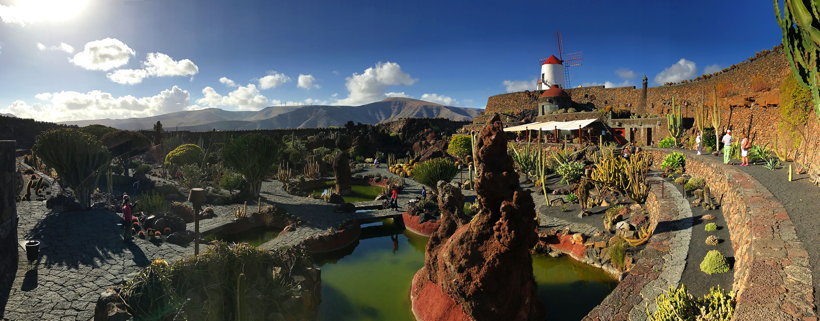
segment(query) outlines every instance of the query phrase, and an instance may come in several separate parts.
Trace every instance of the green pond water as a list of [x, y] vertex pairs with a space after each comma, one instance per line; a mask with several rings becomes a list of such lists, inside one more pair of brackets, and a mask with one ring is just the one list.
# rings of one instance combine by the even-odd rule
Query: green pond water
[[221, 240], [226, 242], [241, 243], [239, 242], [247, 243], [253, 246], [259, 246], [277, 237], [279, 233], [279, 230], [261, 226], [238, 233], [230, 234], [212, 234], [205, 237], [206, 240]]
[[[409, 291], [412, 277], [424, 265], [424, 254], [427, 238], [408, 232], [400, 232], [387, 221], [383, 226], [363, 228], [363, 237], [354, 248], [342, 253], [317, 258], [317, 262], [322, 268], [322, 301], [320, 307], [320, 320], [388, 320], [393, 321], [414, 320], [410, 307]], [[618, 283], [613, 279], [600, 270], [583, 264], [566, 257], [555, 258], [536, 256], [533, 263], [535, 279], [538, 286], [538, 296], [548, 312], [548, 320], [579, 320], [607, 296]], [[390, 233], [399, 233], [392, 237]]]
[[[346, 202], [352, 203], [373, 201], [382, 191], [383, 187], [367, 185], [351, 185], [352, 195], [344, 196], [343, 197]], [[315, 197], [320, 197], [325, 188], [321, 188], [312, 191], [311, 194]], [[335, 181], [325, 181], [326, 188], [331, 188], [331, 189], [335, 187]]]

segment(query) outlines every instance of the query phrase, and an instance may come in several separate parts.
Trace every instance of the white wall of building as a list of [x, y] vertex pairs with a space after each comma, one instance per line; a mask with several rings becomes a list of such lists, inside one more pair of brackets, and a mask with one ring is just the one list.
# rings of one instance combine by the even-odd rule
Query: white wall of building
[[560, 64], [541, 64], [541, 70], [540, 79], [544, 81], [539, 82], [538, 90], [544, 90], [548, 89], [551, 85], [559, 85], [560, 88], [565, 88], [564, 71], [564, 66]]

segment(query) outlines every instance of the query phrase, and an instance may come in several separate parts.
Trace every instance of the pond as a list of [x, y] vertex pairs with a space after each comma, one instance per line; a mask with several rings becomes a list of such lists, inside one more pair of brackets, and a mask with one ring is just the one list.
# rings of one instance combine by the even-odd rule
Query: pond
[[[409, 290], [413, 276], [424, 264], [424, 254], [427, 238], [408, 232], [402, 232], [393, 226], [391, 220], [387, 220], [380, 226], [363, 227], [363, 238], [346, 253], [332, 257], [318, 257], [317, 262], [322, 268], [322, 301], [320, 307], [320, 320], [414, 320], [410, 307]], [[577, 262], [565, 256], [558, 258], [535, 256], [533, 264], [535, 277], [538, 288], [538, 295], [547, 310], [549, 320], [579, 320], [610, 293], [618, 283], [603, 271]], [[400, 234], [390, 235], [391, 232]]]
[[[367, 185], [368, 184], [355, 184], [351, 185], [352, 195], [344, 196], [343, 197], [346, 202], [352, 203], [373, 201], [384, 189], [384, 187]], [[315, 197], [320, 197], [325, 188], [330, 188], [331, 192], [335, 187], [335, 181], [331, 180], [325, 182], [326, 187], [317, 189], [311, 191], [311, 195]]]
[[216, 233], [205, 236], [205, 240], [221, 240], [221, 241], [237, 243], [243, 242], [251, 245], [257, 247], [275, 238], [279, 235], [280, 229], [262, 226], [258, 226], [242, 232], [234, 233]]

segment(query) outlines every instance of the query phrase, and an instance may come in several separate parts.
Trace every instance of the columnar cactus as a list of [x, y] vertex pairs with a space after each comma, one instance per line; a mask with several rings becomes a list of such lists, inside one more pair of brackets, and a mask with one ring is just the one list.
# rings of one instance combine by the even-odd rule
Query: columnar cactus
[[809, 89], [814, 102], [817, 115], [820, 116], [820, 92], [818, 88], [818, 68], [820, 68], [820, 28], [820, 4], [815, 0], [784, 0], [784, 6], [782, 14], [777, 0], [773, 0], [776, 18], [783, 34], [782, 44], [794, 76], [803, 87]]
[[667, 114], [668, 129], [670, 136], [674, 138], [676, 145], [679, 143], [678, 141], [681, 136], [683, 132], [682, 125], [682, 114], [680, 105], [676, 106], [674, 97], [672, 97], [672, 110], [671, 114]]
[[719, 151], [719, 143], [721, 135], [720, 134], [719, 127], [721, 124], [721, 119], [720, 110], [718, 106], [718, 103], [716, 91], [716, 87], [713, 87], [713, 102], [711, 116], [711, 122], [715, 132], [715, 151]]
[[703, 93], [702, 91], [702, 96], [701, 103], [697, 108], [695, 114], [695, 125], [699, 132], [699, 133], [703, 133], [707, 116], [707, 112], [705, 108], [705, 98]]

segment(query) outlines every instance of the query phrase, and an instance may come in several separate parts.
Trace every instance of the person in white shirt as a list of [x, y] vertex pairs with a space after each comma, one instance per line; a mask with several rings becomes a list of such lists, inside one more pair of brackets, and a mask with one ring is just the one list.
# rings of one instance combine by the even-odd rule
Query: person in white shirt
[[697, 155], [701, 155], [702, 145], [702, 132], [699, 131], [695, 139], [697, 151]]
[[723, 149], [724, 155], [724, 164], [729, 164], [731, 159], [732, 138], [730, 129], [726, 130], [726, 134], [722, 137], [722, 141], [724, 145]]

